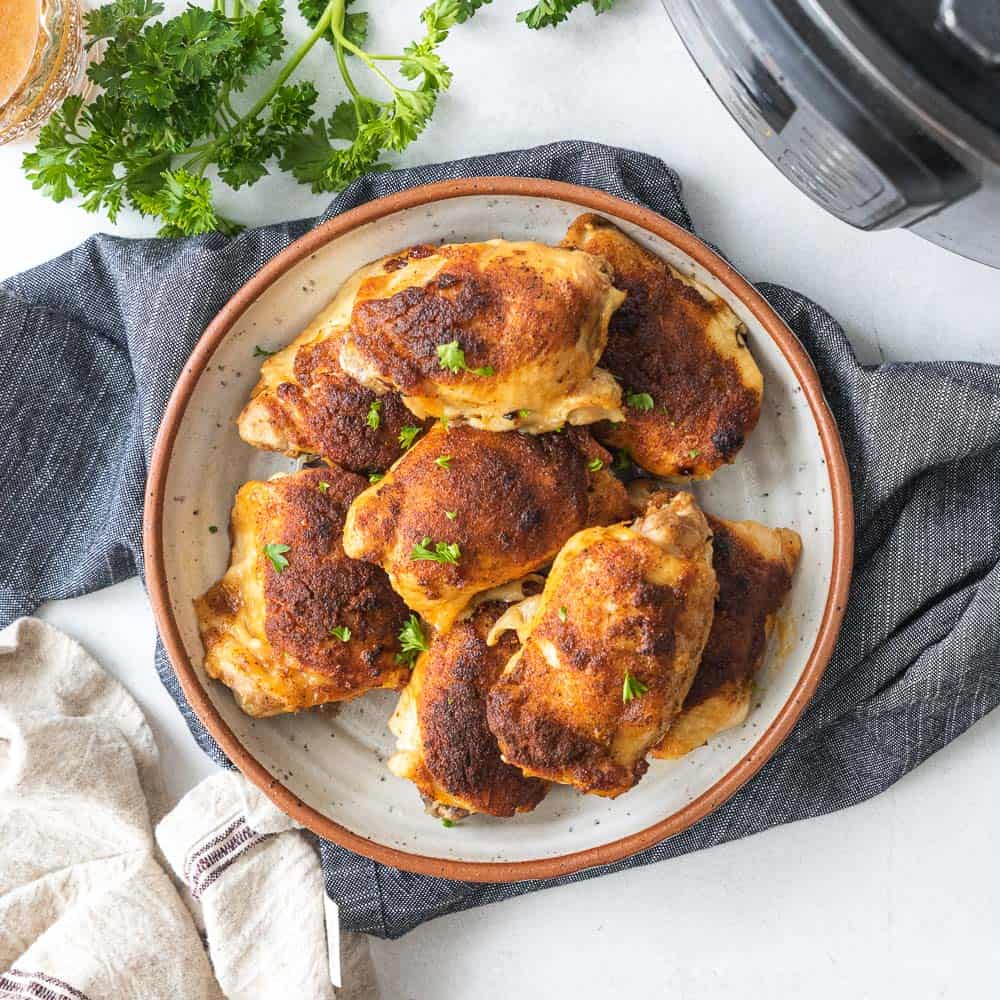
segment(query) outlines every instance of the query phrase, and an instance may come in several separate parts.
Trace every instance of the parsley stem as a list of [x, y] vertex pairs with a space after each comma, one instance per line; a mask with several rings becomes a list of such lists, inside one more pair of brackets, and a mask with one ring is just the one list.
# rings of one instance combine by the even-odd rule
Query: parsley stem
[[330, 27], [335, 11], [342, 19], [344, 7], [344, 0], [330, 0], [311, 34], [284, 66], [270, 87], [244, 116], [237, 121], [236, 127], [249, 120], [254, 118], [264, 109], [287, 79], [292, 75], [308, 52]]
[[372, 71], [385, 82], [394, 93], [399, 89], [395, 83], [379, 69], [372, 57], [366, 52], [348, 40], [342, 33], [338, 24], [334, 23], [331, 27], [335, 37], [340, 44], [367, 64]]
[[356, 119], [359, 126], [363, 125], [362, 103], [362, 97], [348, 70], [344, 48], [337, 34], [343, 29], [344, 20], [346, 16], [346, 2], [339, 5], [331, 20], [331, 24], [339, 30], [334, 33], [334, 46], [335, 56], [340, 74], [345, 85], [351, 95]]
[[347, 68], [343, 46], [337, 41], [335, 45], [335, 54], [339, 70], [345, 85], [351, 94], [359, 124], [362, 124], [360, 102], [361, 96]]

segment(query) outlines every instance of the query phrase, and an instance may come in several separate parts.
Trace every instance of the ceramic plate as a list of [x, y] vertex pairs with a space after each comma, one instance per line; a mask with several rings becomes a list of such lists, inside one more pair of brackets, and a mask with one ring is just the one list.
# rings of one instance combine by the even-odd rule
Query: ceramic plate
[[[395, 867], [463, 879], [497, 881], [551, 876], [615, 860], [679, 832], [717, 807], [754, 774], [785, 736], [814, 690], [832, 649], [849, 581], [852, 519], [848, 477], [839, 437], [810, 362], [794, 336], [750, 285], [701, 242], [656, 214], [588, 189], [539, 180], [479, 178], [422, 187], [369, 204], [318, 227], [271, 262], [235, 296], [205, 332], [171, 399], [158, 438], [149, 480], [145, 534], [150, 593], [163, 639], [192, 706], [233, 761], [282, 808], [322, 836]], [[720, 516], [794, 528], [803, 538], [803, 554], [784, 616], [780, 647], [771, 649], [748, 720], [679, 761], [653, 761], [641, 783], [615, 801], [555, 787], [534, 812], [509, 820], [475, 816], [450, 829], [424, 813], [416, 788], [386, 771], [394, 740], [385, 726], [398, 695], [379, 691], [330, 711], [254, 720], [241, 713], [226, 687], [205, 677], [192, 600], [223, 574], [228, 562], [227, 516], [239, 485], [296, 466], [290, 459], [255, 450], [239, 440], [234, 422], [257, 378], [256, 344], [273, 351], [287, 344], [332, 297], [342, 280], [363, 263], [415, 243], [469, 241], [497, 238], [559, 242], [572, 219], [583, 211], [596, 211], [611, 219], [632, 237], [726, 299], [748, 327], [750, 346], [764, 376], [765, 396], [759, 425], [735, 463], [695, 489], [706, 510]]]

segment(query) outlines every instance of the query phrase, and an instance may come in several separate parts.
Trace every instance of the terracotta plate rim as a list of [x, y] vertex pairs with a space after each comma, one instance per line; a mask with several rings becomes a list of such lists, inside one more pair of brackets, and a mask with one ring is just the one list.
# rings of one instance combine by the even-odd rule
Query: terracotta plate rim
[[[154, 445], [146, 490], [143, 531], [148, 591], [157, 627], [188, 703], [232, 762], [283, 811], [316, 834], [368, 858], [410, 872], [472, 882], [506, 882], [557, 877], [621, 860], [683, 831], [721, 806], [767, 762], [796, 722], [814, 692], [832, 654], [846, 606], [853, 560], [853, 506], [848, 468], [837, 426], [824, 398], [818, 374], [799, 340], [762, 296], [733, 267], [692, 234], [649, 209], [590, 188], [546, 179], [481, 176], [422, 185], [364, 204], [317, 226], [272, 259], [229, 300], [200, 337], [169, 399]], [[246, 749], [215, 708], [186, 653], [171, 606], [165, 568], [163, 536], [164, 492], [176, 434], [195, 386], [216, 349], [249, 306], [291, 268], [329, 242], [354, 229], [400, 211], [463, 196], [517, 196], [564, 201], [626, 220], [668, 241], [713, 274], [754, 315], [779, 348], [799, 382], [818, 429], [829, 476], [833, 513], [832, 573], [822, 620], [801, 676], [778, 714], [747, 753], [717, 782], [690, 803], [644, 830], [593, 848], [554, 857], [518, 862], [469, 862], [430, 857], [389, 847], [354, 833], [300, 800]]]

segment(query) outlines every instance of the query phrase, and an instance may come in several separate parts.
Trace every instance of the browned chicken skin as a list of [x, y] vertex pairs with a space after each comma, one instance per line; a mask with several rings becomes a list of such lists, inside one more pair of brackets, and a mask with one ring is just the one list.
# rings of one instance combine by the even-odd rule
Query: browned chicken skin
[[[241, 708], [252, 716], [266, 716], [352, 698], [376, 687], [400, 688], [407, 681], [408, 669], [396, 663], [397, 634], [408, 613], [380, 568], [347, 558], [342, 548], [341, 535], [348, 505], [367, 484], [362, 477], [334, 468], [314, 468], [267, 481], [246, 483], [238, 492], [231, 517], [232, 556], [226, 575], [195, 603], [205, 653], [205, 672], [231, 687]], [[280, 572], [264, 550], [269, 544], [289, 547], [272, 551], [278, 564], [288, 562]], [[330, 632], [336, 628], [346, 640]]]
[[[381, 564], [405, 602], [441, 631], [446, 631], [475, 594], [520, 577], [549, 563], [568, 538], [595, 517], [602, 523], [628, 518], [630, 510], [624, 489], [602, 465], [611, 457], [583, 430], [571, 428], [560, 434], [491, 433], [464, 426], [445, 429], [438, 423], [382, 479], [359, 496], [352, 505], [345, 524], [344, 547], [349, 556]], [[414, 559], [414, 554], [436, 552], [437, 546], [458, 546], [445, 559]]]
[[704, 478], [733, 459], [758, 421], [763, 391], [762, 377], [746, 345], [745, 329], [728, 305], [708, 288], [687, 277], [633, 241], [617, 227], [599, 216], [586, 214], [573, 221], [562, 245], [597, 254], [612, 266], [616, 285], [627, 293], [624, 303], [611, 319], [607, 347], [600, 364], [620, 379], [624, 390], [625, 423], [601, 423], [594, 431], [610, 447], [625, 449], [642, 468], [660, 476]]
[[371, 265], [352, 275], [334, 299], [294, 341], [262, 364], [258, 382], [238, 421], [239, 434], [250, 445], [295, 456], [306, 453], [318, 455], [349, 470], [359, 472], [383, 471], [403, 453], [400, 434], [404, 427], [425, 425], [408, 411], [397, 392], [377, 394], [348, 375], [341, 368], [339, 357], [355, 291]]
[[573, 785], [581, 791], [614, 797], [634, 786], [647, 769], [646, 755], [672, 725], [689, 690], [711, 623], [717, 584], [711, 564], [711, 533], [703, 514], [686, 494], [665, 506], [650, 510], [631, 524], [587, 529], [571, 537], [555, 561], [542, 594], [509, 611], [506, 618], [522, 632], [522, 649], [513, 656], [487, 698], [487, 718], [505, 760], [520, 767], [526, 775]]
[[[490, 599], [478, 603], [470, 615], [456, 622], [447, 634], [434, 636], [428, 651], [420, 656], [389, 725], [397, 739], [397, 752], [389, 761], [390, 771], [414, 782], [428, 803], [428, 811], [453, 820], [474, 812], [506, 817], [535, 808], [547, 790], [543, 781], [524, 777], [519, 769], [502, 762], [495, 738], [486, 724], [486, 695], [518, 645], [516, 635], [507, 631], [494, 646], [487, 646], [486, 635], [508, 607], [508, 600]], [[524, 595], [519, 587], [509, 598]]]
[[620, 419], [620, 391], [608, 373], [594, 369], [606, 343], [609, 318], [624, 296], [613, 285], [609, 268], [597, 257], [536, 243], [496, 240], [480, 243], [412, 247], [371, 266], [356, 290], [349, 326], [341, 352], [341, 365], [353, 378], [377, 390], [396, 389], [417, 417], [441, 417], [494, 431], [521, 429], [537, 432], [553, 430], [566, 423], [584, 424], [603, 418]]
[[[747, 716], [752, 696], [753, 677], [761, 667], [777, 616], [790, 591], [794, 572], [801, 554], [801, 538], [791, 529], [772, 529], [756, 522], [725, 520], [707, 515], [713, 534], [713, 563], [719, 587], [712, 627], [694, 680], [680, 714], [662, 741], [651, 751], [654, 757], [677, 758], [697, 748], [721, 731], [741, 724]], [[659, 491], [640, 481], [629, 492], [640, 506], [667, 504], [676, 494], [672, 491]]]

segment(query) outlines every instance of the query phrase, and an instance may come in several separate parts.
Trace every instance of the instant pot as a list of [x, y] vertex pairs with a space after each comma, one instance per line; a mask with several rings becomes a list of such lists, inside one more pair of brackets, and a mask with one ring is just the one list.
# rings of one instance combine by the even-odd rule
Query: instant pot
[[744, 130], [785, 176], [816, 202], [841, 219], [864, 230], [905, 227], [950, 250], [1000, 269], [1000, 0], [662, 0], [671, 20], [708, 82]]

